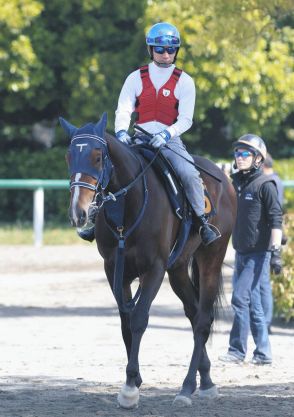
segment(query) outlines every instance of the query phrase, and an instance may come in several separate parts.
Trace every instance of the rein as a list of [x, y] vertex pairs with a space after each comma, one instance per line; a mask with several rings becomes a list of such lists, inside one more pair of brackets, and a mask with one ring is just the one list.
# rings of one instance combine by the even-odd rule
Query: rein
[[[170, 150], [192, 165], [194, 165], [197, 169], [202, 171], [204, 172], [219, 182], [222, 182], [222, 180], [204, 168], [196, 164], [195, 162], [188, 159], [168, 146], [168, 144], [167, 142], [165, 146]], [[153, 135], [140, 126], [136, 124], [133, 125], [134, 129], [135, 129], [140, 131], [150, 138], [154, 137], [153, 136]]]
[[[149, 169], [154, 162], [158, 155], [160, 151], [160, 149], [158, 149], [152, 159], [140, 173], [132, 182], [125, 187], [121, 188], [121, 189], [114, 193], [108, 192], [107, 196], [102, 197], [102, 203], [99, 207], [99, 209], [101, 208], [104, 203], [110, 200], [115, 200], [122, 195], [126, 195], [127, 193], [136, 183], [139, 180], [143, 177], [145, 178], [145, 174]], [[142, 168], [142, 164], [140, 160], [139, 161]], [[138, 159], [136, 155], [134, 156]]]

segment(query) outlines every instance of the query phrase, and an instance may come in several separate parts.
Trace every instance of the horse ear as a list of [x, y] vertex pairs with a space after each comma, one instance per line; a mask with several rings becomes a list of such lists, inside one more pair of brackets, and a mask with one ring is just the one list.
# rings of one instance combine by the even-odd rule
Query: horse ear
[[104, 135], [107, 123], [107, 112], [104, 112], [101, 118], [97, 124], [95, 126], [95, 130], [98, 135], [100, 134], [103, 138], [104, 136]]
[[61, 117], [59, 117], [59, 121], [61, 125], [70, 138], [76, 133], [77, 129], [74, 125], [71, 124]]

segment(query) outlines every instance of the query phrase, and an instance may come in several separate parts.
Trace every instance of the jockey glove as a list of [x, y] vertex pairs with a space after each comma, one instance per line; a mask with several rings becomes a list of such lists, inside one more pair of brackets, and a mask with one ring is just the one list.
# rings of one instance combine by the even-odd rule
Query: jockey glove
[[281, 248], [274, 248], [274, 246], [271, 250], [271, 258], [270, 262], [271, 272], [277, 275], [281, 274], [282, 270], [282, 263], [281, 252]]
[[150, 140], [149, 144], [153, 146], [154, 148], [158, 148], [165, 145], [168, 140], [170, 139], [171, 135], [167, 130], [164, 130], [159, 133], [153, 136]]
[[131, 144], [131, 138], [129, 134], [128, 134], [126, 130], [121, 130], [116, 133], [116, 135], [117, 139], [126, 144]]

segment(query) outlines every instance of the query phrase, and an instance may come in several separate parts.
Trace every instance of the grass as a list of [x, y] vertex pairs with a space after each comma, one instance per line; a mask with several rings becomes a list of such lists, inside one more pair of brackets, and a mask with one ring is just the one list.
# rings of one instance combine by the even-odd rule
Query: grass
[[[63, 225], [59, 226], [45, 226], [43, 234], [43, 245], [65, 245], [88, 244], [77, 236], [75, 228], [71, 228], [70, 226]], [[34, 242], [34, 235], [32, 226], [28, 225], [0, 225], [0, 245], [32, 245]]]

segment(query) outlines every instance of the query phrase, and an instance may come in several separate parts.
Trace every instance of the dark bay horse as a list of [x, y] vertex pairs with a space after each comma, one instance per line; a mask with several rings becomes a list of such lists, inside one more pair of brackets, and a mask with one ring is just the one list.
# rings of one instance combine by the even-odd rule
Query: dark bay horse
[[[97, 124], [90, 123], [78, 129], [63, 119], [59, 120], [72, 141], [67, 155], [71, 176], [71, 195], [69, 213], [72, 226], [81, 227], [87, 223], [89, 209], [100, 196], [100, 205], [95, 222], [95, 233], [98, 250], [104, 260], [104, 266], [108, 281], [114, 293], [114, 281], [118, 260], [118, 246], [122, 241], [122, 235], [132, 231], [124, 241], [124, 269], [121, 285], [121, 294], [126, 303], [133, 303], [130, 309], [119, 308], [122, 333], [127, 353], [126, 382], [118, 395], [119, 405], [125, 408], [137, 407], [139, 400], [139, 388], [142, 382], [138, 358], [141, 339], [148, 324], [150, 307], [161, 285], [166, 271], [172, 288], [183, 304], [185, 314], [191, 323], [194, 337], [194, 347], [188, 371], [175, 402], [186, 405], [191, 405], [191, 396], [196, 389], [196, 375], [198, 370], [200, 377], [199, 395], [206, 397], [216, 397], [217, 390], [210, 377], [210, 362], [205, 347], [214, 317], [214, 305], [218, 296], [221, 282], [221, 268], [234, 222], [236, 205], [234, 191], [225, 174], [211, 162], [201, 158], [204, 168], [219, 177], [221, 181], [216, 181], [211, 175], [201, 174], [217, 211], [211, 222], [221, 231], [221, 237], [207, 247], [203, 246], [196, 230], [192, 228], [189, 237], [181, 254], [171, 267], [167, 268], [168, 259], [175, 242], [180, 225], [180, 221], [173, 211], [165, 189], [152, 166], [131, 148], [105, 132], [107, 117], [105, 113]], [[112, 230], [106, 218], [101, 201], [115, 200], [115, 196], [123, 195], [124, 203], [124, 212], [123, 229]], [[140, 292], [136, 300], [132, 299], [131, 284], [138, 277]]]

